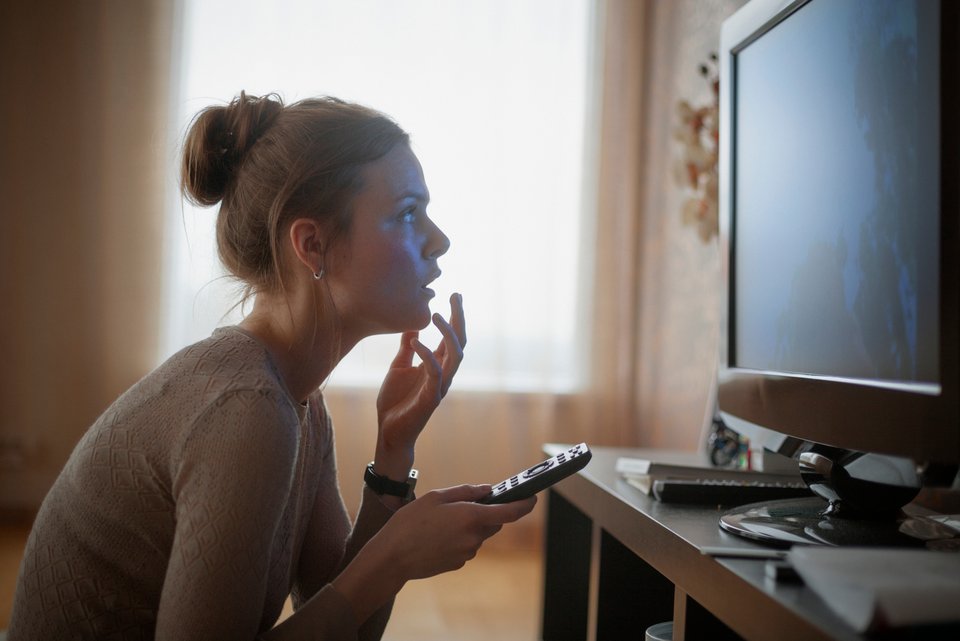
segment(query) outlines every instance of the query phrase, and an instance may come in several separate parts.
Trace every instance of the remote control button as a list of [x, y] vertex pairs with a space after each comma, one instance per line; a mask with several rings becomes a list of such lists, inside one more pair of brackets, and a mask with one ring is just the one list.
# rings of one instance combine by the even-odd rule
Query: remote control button
[[552, 467], [554, 463], [553, 458], [543, 462], [526, 470], [523, 474], [524, 478], [529, 478], [536, 475], [541, 473]]
[[518, 485], [520, 481], [519, 482], [519, 477], [515, 476], [510, 479], [510, 483], [511, 487], [514, 487]]

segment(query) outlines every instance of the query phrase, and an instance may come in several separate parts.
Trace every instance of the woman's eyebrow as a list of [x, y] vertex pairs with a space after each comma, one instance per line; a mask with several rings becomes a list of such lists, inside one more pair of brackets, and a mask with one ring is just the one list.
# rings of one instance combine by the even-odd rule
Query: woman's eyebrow
[[412, 199], [423, 203], [429, 202], [429, 194], [423, 191], [405, 191], [396, 198], [396, 202], [400, 202], [405, 200]]

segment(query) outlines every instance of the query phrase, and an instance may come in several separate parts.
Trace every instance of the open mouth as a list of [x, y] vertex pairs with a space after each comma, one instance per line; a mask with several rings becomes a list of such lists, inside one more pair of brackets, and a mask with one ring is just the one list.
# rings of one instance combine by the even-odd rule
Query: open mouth
[[422, 289], [431, 294], [435, 294], [434, 290], [427, 286], [440, 277], [441, 273], [438, 269], [422, 286]]

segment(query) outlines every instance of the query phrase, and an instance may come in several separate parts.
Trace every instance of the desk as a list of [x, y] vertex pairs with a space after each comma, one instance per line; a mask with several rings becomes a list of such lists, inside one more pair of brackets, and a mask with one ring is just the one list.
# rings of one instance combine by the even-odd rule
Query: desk
[[[862, 638], [832, 613], [818, 596], [799, 583], [775, 583], [765, 578], [763, 559], [716, 558], [700, 553], [701, 547], [718, 546], [749, 550], [769, 549], [724, 532], [717, 526], [721, 509], [660, 503], [626, 483], [614, 470], [618, 456], [656, 457], [652, 451], [597, 447], [592, 449], [594, 458], [584, 470], [562, 481], [547, 492], [546, 542], [541, 634], [543, 641], [562, 641], [642, 639], [648, 626], [665, 621], [674, 621], [674, 639], [744, 639], [762, 641], [856, 640]], [[547, 454], [553, 455], [565, 446], [549, 444], [543, 448]]]

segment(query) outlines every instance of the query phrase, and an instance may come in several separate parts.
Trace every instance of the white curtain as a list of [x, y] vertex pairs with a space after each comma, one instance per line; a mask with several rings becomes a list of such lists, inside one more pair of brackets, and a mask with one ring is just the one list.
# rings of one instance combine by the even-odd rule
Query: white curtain
[[[184, 0], [180, 92], [173, 101], [181, 137], [189, 117], [207, 104], [227, 101], [242, 89], [254, 94], [278, 91], [288, 100], [327, 93], [369, 104], [390, 114], [410, 131], [432, 193], [431, 214], [452, 239], [452, 250], [442, 259], [436, 311], [444, 312], [447, 293], [462, 291], [467, 312], [469, 343], [457, 381], [421, 441], [416, 458], [424, 489], [466, 482], [495, 482], [541, 459], [543, 442], [588, 442], [594, 445], [636, 445], [694, 449], [702, 443], [716, 358], [717, 250], [681, 224], [682, 194], [671, 174], [676, 152], [671, 136], [679, 99], [703, 99], [709, 91], [696, 69], [717, 46], [720, 22], [744, 0], [677, 0], [669, 3], [627, 0], [387, 0], [255, 3]], [[212, 327], [238, 318], [224, 315], [235, 299], [228, 282], [217, 277], [211, 232], [215, 212], [184, 209], [177, 199], [171, 213], [165, 353], [208, 334]], [[342, 489], [349, 506], [357, 504], [363, 466], [374, 451], [376, 389], [396, 344], [396, 336], [362, 343], [327, 385], [326, 394], [337, 427]], [[535, 516], [507, 529], [495, 541], [534, 543], [540, 522]]]
[[[180, 132], [201, 107], [233, 98], [241, 89], [253, 94], [276, 92], [288, 101], [315, 95], [332, 95], [366, 104], [388, 113], [412, 134], [413, 146], [423, 164], [432, 199], [429, 212], [452, 240], [452, 250], [441, 260], [442, 276], [433, 310], [447, 314], [449, 293], [460, 291], [464, 296], [471, 342], [468, 360], [457, 383], [458, 389], [534, 390], [571, 390], [581, 385], [583, 343], [575, 341], [580, 290], [583, 166], [590, 3], [586, 0], [490, 0], [449, 2], [441, 0], [365, 0], [357, 2], [188, 0], [184, 5], [181, 94], [177, 102]], [[174, 275], [166, 345], [168, 352], [210, 333], [236, 295], [231, 282], [219, 280], [212, 233], [215, 211], [177, 209], [172, 219], [171, 271]], [[392, 336], [367, 340], [336, 371], [329, 387], [377, 385], [397, 342]]]
[[[448, 296], [456, 290], [464, 295], [469, 342], [454, 388], [421, 440], [417, 461], [425, 488], [468, 482], [493, 482], [543, 458], [540, 445], [559, 436], [554, 421], [556, 398], [577, 396], [589, 383], [589, 325], [593, 224], [590, 194], [594, 76], [594, 3], [588, 0], [402, 0], [238, 2], [234, 0], [185, 0], [182, 6], [182, 56], [174, 127], [181, 139], [193, 115], [206, 105], [227, 102], [241, 90], [257, 95], [276, 91], [288, 102], [314, 95], [333, 95], [383, 110], [410, 132], [431, 192], [430, 214], [452, 240], [451, 251], [439, 261], [443, 272], [433, 309], [448, 315]], [[213, 327], [238, 320], [243, 310], [231, 309], [238, 290], [216, 263], [213, 226], [216, 210], [195, 209], [174, 197], [169, 221], [167, 316], [163, 356], [209, 334]], [[337, 428], [343, 490], [349, 505], [355, 505], [363, 466], [372, 455], [376, 432], [375, 393], [399, 342], [395, 335], [364, 340], [336, 370], [325, 390]], [[440, 339], [431, 327], [422, 334], [428, 345]], [[171, 177], [176, 175], [176, 158], [171, 158]]]
[[[0, 157], [5, 208], [0, 220], [0, 287], [8, 304], [0, 321], [7, 362], [0, 387], [0, 506], [35, 509], [81, 434], [106, 405], [173, 350], [210, 333], [236, 299], [214, 267], [213, 211], [184, 209], [176, 192], [176, 148], [190, 115], [209, 104], [228, 100], [239, 91], [281, 91], [288, 100], [319, 93], [335, 93], [382, 108], [411, 131], [434, 197], [432, 213], [453, 238], [441, 285], [464, 292], [471, 340], [456, 384], [423, 438], [417, 458], [425, 489], [467, 481], [495, 481], [539, 459], [543, 441], [694, 448], [699, 444], [716, 347], [717, 253], [679, 222], [683, 198], [669, 172], [675, 157], [670, 135], [679, 98], [700, 102], [710, 95], [696, 68], [716, 46], [720, 22], [744, 0], [395, 0], [390, 2], [315, 0], [299, 10], [293, 2], [249, 3], [187, 0], [139, 2], [53, 0], [49, 3], [0, 2], [2, 73], [16, 99], [0, 105], [8, 135]], [[373, 450], [373, 398], [388, 357], [365, 345], [347, 379], [331, 381], [326, 391], [337, 423], [343, 488], [349, 505], [356, 504], [362, 467]], [[290, 23], [321, 32], [291, 36]], [[204, 67], [212, 77], [206, 85], [191, 83]], [[165, 219], [166, 260], [157, 242]], [[466, 220], [476, 226], [466, 232], [452, 226]], [[546, 181], [533, 178], [540, 167], [549, 168]], [[363, 81], [380, 93], [363, 94]], [[501, 341], [498, 325], [513, 333]], [[356, 6], [362, 17], [343, 14]]]

